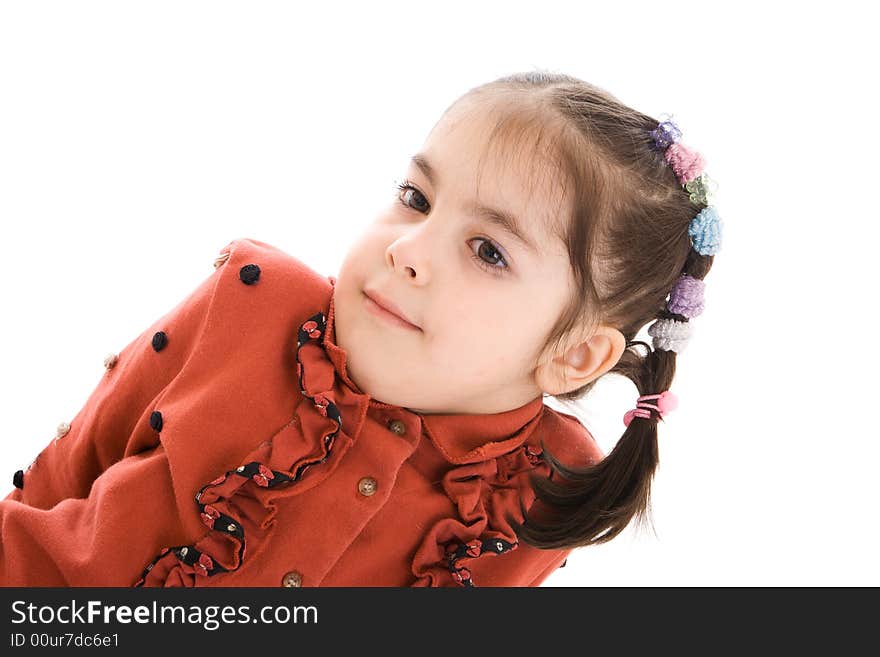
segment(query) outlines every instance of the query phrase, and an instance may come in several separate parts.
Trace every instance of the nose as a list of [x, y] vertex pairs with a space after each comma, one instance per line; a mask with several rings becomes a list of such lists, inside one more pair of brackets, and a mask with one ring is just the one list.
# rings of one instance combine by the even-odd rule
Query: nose
[[430, 273], [431, 247], [439, 240], [434, 236], [429, 235], [426, 229], [427, 221], [419, 226], [411, 228], [408, 232], [394, 240], [386, 249], [385, 255], [387, 264], [395, 275], [400, 274], [410, 281], [423, 285], [429, 281]]

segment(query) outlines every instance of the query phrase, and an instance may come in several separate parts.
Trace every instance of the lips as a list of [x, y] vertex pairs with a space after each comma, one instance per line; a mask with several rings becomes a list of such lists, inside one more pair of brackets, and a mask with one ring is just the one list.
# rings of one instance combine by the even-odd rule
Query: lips
[[402, 309], [387, 298], [371, 290], [364, 290], [365, 294], [378, 305], [399, 318], [417, 328], [420, 328]]

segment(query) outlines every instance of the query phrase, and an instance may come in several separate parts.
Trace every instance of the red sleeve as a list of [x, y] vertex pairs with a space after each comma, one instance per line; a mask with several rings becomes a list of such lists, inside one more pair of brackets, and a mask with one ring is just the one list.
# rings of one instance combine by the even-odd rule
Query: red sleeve
[[133, 531], [140, 519], [132, 511], [138, 509], [138, 501], [144, 501], [141, 506], [153, 509], [174, 509], [174, 493], [162, 443], [155, 448], [126, 458], [109, 467], [92, 485], [88, 497], [81, 499], [63, 499], [50, 509], [36, 508], [9, 498], [0, 501], [0, 586], [56, 587], [65, 586], [109, 586], [130, 587], [155, 552], [155, 536], [148, 532]]
[[[181, 371], [201, 336], [214, 292], [224, 268], [219, 257], [214, 271], [185, 299], [141, 333], [118, 354], [116, 363], [107, 369], [79, 412], [68, 424], [70, 430], [51, 441], [28, 467], [13, 477], [16, 488], [0, 501], [4, 514], [9, 500], [42, 509], [49, 509], [65, 499], [83, 499], [87, 497], [94, 481], [114, 463], [157, 446], [159, 434], [152, 424], [159, 421], [151, 416], [165, 389]], [[227, 252], [234, 244], [234, 240], [222, 250]]]

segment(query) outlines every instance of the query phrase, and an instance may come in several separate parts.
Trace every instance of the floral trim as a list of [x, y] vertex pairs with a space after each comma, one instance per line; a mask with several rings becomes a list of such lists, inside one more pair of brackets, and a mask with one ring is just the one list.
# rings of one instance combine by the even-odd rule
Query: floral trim
[[481, 539], [477, 538], [465, 543], [450, 544], [447, 548], [448, 567], [455, 582], [464, 587], [475, 587], [470, 570], [463, 566], [457, 568], [457, 562], [461, 559], [466, 558], [473, 559], [485, 554], [498, 555], [515, 550], [518, 546], [518, 542], [509, 542], [502, 538], [495, 538]]
[[534, 466], [538, 465], [541, 462], [543, 462], [543, 451], [537, 448], [530, 445], [524, 445], [523, 447], [526, 456], [530, 464]]
[[[237, 569], [241, 564], [246, 545], [243, 526], [239, 519], [224, 513], [216, 507], [225, 500], [212, 489], [226, 482], [229, 477], [234, 476], [244, 479], [228, 499], [235, 495], [244, 486], [249, 484], [268, 489], [280, 487], [300, 480], [307, 470], [312, 466], [326, 461], [332, 449], [334, 440], [342, 427], [342, 418], [335, 404], [321, 393], [309, 397], [303, 384], [303, 369], [299, 357], [299, 349], [307, 342], [320, 340], [326, 326], [326, 316], [319, 312], [303, 324], [298, 332], [297, 355], [297, 372], [301, 393], [313, 401], [315, 409], [323, 416], [333, 419], [337, 424], [337, 428], [323, 439], [324, 454], [300, 464], [292, 476], [285, 472], [273, 470], [259, 461], [252, 461], [227, 472], [203, 486], [195, 496], [201, 520], [209, 529], [230, 537], [238, 546], [237, 560], [239, 566], [232, 569], [225, 568], [209, 555], [192, 545], [165, 547], [146, 567], [134, 587], [142, 587], [147, 576], [157, 563], [171, 553], [183, 564], [190, 566], [195, 574], [207, 577]], [[202, 501], [206, 495], [214, 499]], [[210, 535], [206, 534], [200, 542]]]

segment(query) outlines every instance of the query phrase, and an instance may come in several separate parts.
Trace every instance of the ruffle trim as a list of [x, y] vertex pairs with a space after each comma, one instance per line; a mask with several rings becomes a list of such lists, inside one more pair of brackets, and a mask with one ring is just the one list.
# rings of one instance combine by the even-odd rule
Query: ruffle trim
[[526, 443], [518, 449], [495, 459], [456, 467], [447, 472], [442, 482], [445, 493], [457, 506], [459, 518], [445, 518], [438, 521], [431, 527], [414, 556], [412, 571], [416, 578], [413, 587], [443, 586], [450, 574], [454, 583], [464, 587], [477, 587], [471, 572], [474, 560], [493, 558], [517, 549], [518, 541], [506, 514], [522, 524], [524, 516], [537, 498], [529, 480], [530, 473], [536, 471], [544, 476], [549, 475], [550, 467], [544, 462], [541, 448]]
[[[201, 519], [210, 531], [194, 544], [163, 548], [146, 568], [134, 586], [195, 586], [197, 577], [209, 577], [236, 570], [241, 566], [247, 550], [246, 537], [270, 527], [276, 510], [273, 500], [281, 495], [275, 490], [299, 481], [300, 488], [286, 493], [303, 492], [328, 476], [351, 444], [351, 439], [343, 434], [344, 441], [335, 441], [342, 427], [342, 418], [332, 398], [321, 394], [308, 395], [303, 379], [303, 370], [299, 357], [299, 350], [310, 341], [317, 342], [323, 334], [327, 322], [323, 313], [317, 313], [304, 323], [298, 332], [297, 369], [301, 393], [312, 400], [314, 409], [322, 416], [332, 421], [322, 441], [319, 454], [304, 456], [287, 470], [269, 467], [275, 462], [289, 462], [290, 446], [285, 444], [284, 434], [289, 424], [271, 441], [264, 443], [249, 455], [245, 464], [226, 472], [201, 488], [195, 497]], [[320, 476], [312, 476], [302, 483], [303, 477], [312, 466], [325, 463], [332, 452], [337, 456]], [[321, 348], [319, 342], [313, 348]]]

